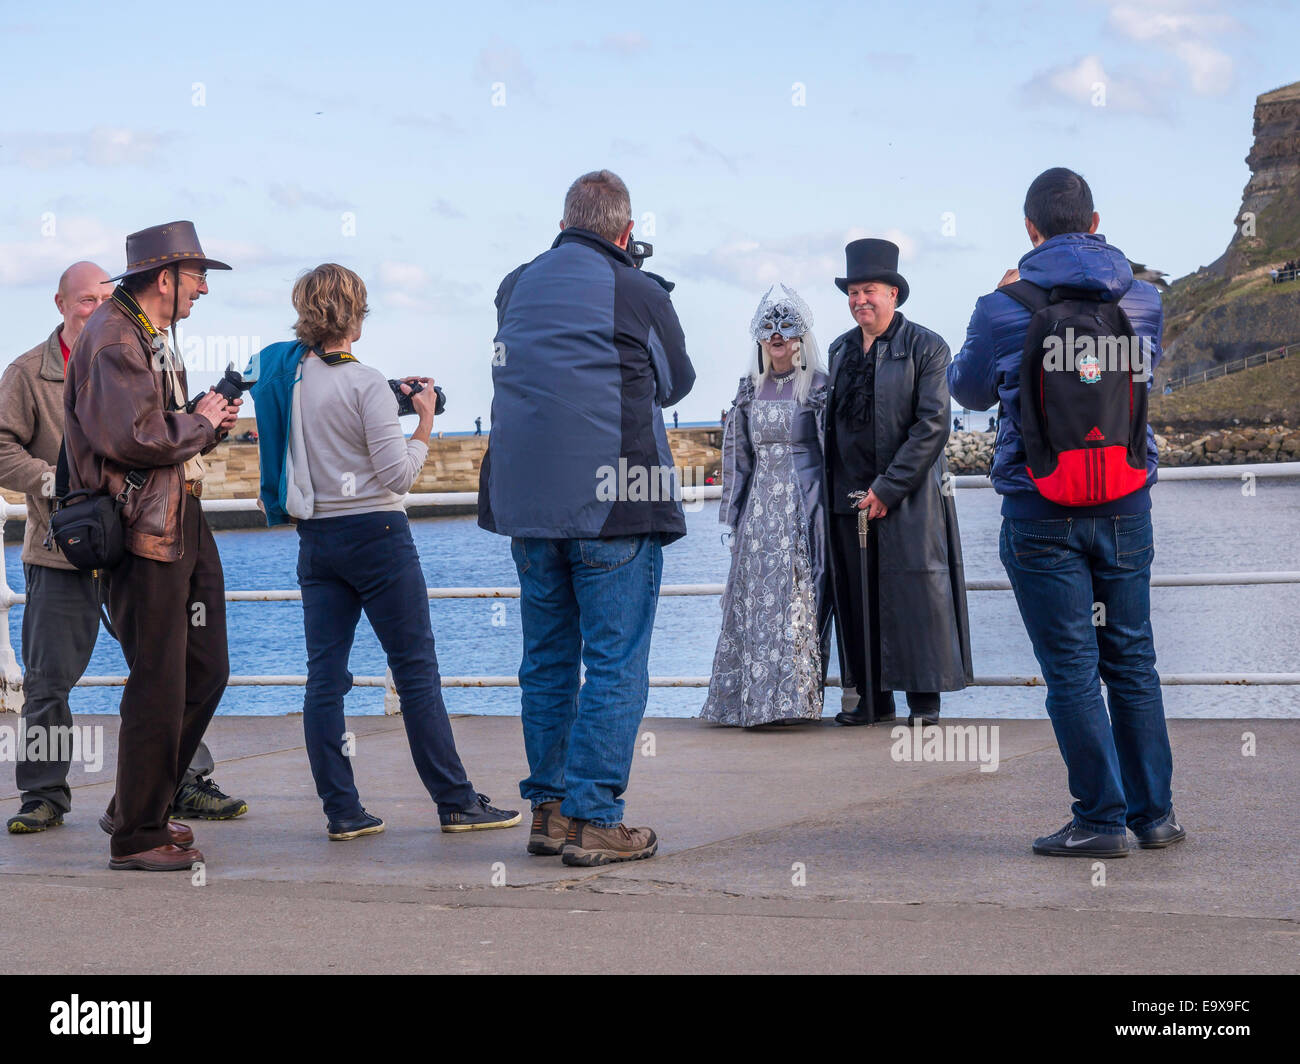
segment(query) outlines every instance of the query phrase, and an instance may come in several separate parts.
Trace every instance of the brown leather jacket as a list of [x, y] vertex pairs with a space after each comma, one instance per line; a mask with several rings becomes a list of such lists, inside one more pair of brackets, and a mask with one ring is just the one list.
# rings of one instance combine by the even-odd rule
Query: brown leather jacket
[[[172, 408], [185, 403], [186, 395], [171, 397], [167, 373], [160, 371], [147, 331], [111, 299], [100, 305], [87, 321], [70, 354], [64, 392], [65, 432], [70, 488], [117, 493], [123, 489], [126, 473], [133, 469], [148, 470], [145, 485], [132, 493], [123, 511], [126, 549], [142, 557], [167, 562], [180, 560], [186, 547], [181, 534], [185, 460], [216, 445], [216, 430], [205, 417]], [[178, 372], [184, 389], [187, 385], [183, 366]]]

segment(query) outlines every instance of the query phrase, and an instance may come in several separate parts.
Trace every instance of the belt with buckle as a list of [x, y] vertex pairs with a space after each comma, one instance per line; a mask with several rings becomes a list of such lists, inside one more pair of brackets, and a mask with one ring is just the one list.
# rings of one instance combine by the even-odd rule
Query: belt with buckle
[[201, 498], [203, 493], [203, 485], [201, 480], [186, 480], [184, 487], [185, 493], [196, 498]]

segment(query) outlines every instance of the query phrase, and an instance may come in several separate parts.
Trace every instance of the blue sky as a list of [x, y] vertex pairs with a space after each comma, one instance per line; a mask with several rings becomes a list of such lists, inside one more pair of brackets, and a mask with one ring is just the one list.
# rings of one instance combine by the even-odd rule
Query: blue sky
[[[1213, 260], [1226, 246], [1246, 178], [1254, 96], [1300, 78], [1293, 4], [1181, 0], [1060, 2], [726, 4], [408, 3], [23, 5], [0, 2], [0, 188], [0, 309], [8, 326], [1, 364], [42, 340], [57, 321], [51, 297], [61, 268], [82, 257], [119, 271], [126, 232], [178, 218], [193, 219], [208, 253], [232, 263], [183, 326], [187, 345], [213, 354], [289, 337], [291, 282], [302, 269], [330, 260], [355, 268], [368, 283], [372, 310], [357, 355], [389, 372], [433, 375], [450, 395], [439, 429], [462, 430], [489, 412], [493, 295], [501, 277], [553, 241], [567, 184], [582, 171], [609, 166], [629, 183], [638, 234], [656, 245], [651, 267], [679, 283], [673, 296], [700, 379], [679, 410], [684, 421], [718, 417], [748, 359], [746, 328], [762, 291], [777, 278], [795, 286], [814, 309], [821, 346], [853, 324], [832, 278], [842, 271], [844, 242], [868, 234], [896, 239], [913, 294], [904, 312], [959, 347], [972, 304], [1028, 248], [1019, 211], [1028, 181], [1051, 164], [1078, 168], [1092, 183], [1105, 234], [1133, 258], [1178, 276]], [[195, 390], [215, 374], [191, 372]]]

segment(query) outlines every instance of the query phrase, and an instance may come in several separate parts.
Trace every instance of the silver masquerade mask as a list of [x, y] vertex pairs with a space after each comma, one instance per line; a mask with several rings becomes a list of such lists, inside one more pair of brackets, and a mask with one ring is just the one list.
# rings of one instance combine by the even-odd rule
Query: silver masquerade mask
[[798, 338], [808, 332], [814, 323], [811, 310], [795, 291], [780, 282], [771, 286], [761, 301], [750, 324], [751, 337], [757, 342], [769, 340], [776, 332], [788, 339]]

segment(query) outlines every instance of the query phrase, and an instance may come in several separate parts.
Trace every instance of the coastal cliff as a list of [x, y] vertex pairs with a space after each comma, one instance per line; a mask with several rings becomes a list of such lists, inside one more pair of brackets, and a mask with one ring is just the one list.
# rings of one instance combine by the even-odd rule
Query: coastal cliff
[[1156, 376], [1157, 387], [1172, 377], [1194, 373], [1300, 340], [1300, 280], [1274, 285], [1269, 270], [1300, 257], [1300, 81], [1258, 96], [1254, 111], [1253, 142], [1245, 160], [1252, 171], [1234, 219], [1234, 233], [1225, 251], [1212, 263], [1172, 283], [1165, 297], [1164, 361]]

